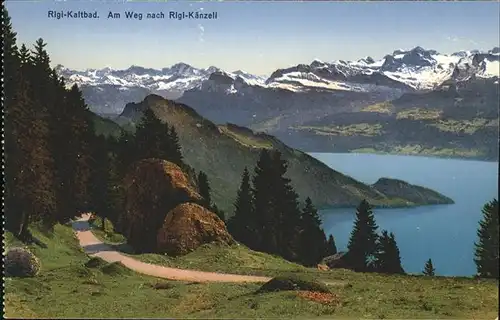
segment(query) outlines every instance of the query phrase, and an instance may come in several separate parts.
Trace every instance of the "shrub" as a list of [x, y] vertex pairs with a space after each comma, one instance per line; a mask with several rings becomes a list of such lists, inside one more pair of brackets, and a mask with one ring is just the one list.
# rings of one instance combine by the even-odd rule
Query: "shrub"
[[113, 263], [108, 263], [100, 268], [100, 269], [104, 274], [111, 275], [127, 275], [131, 274], [131, 271], [125, 266], [120, 262], [111, 262]]
[[28, 250], [18, 247], [17, 248], [13, 248], [8, 251], [5, 257], [5, 272], [6, 276], [11, 277], [32, 277], [37, 275], [40, 269], [40, 262], [36, 256]]
[[305, 276], [280, 276], [272, 279], [263, 285], [257, 292], [260, 293], [265, 292], [288, 291], [309, 291], [327, 293], [331, 292], [325, 284]]
[[107, 264], [104, 260], [98, 257], [92, 257], [85, 263], [85, 267], [90, 268], [99, 268]]

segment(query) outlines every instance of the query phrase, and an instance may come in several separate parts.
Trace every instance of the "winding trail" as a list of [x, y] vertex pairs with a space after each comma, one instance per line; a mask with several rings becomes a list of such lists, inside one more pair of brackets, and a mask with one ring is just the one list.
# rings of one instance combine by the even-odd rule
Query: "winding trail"
[[126, 256], [119, 252], [109, 245], [96, 238], [92, 232], [88, 220], [90, 215], [86, 214], [71, 224], [74, 230], [81, 246], [85, 252], [91, 256], [100, 258], [108, 262], [120, 262], [128, 268], [142, 274], [166, 279], [199, 282], [257, 282], [267, 282], [272, 278], [257, 276], [250, 276], [209, 272], [172, 268], [151, 264], [145, 263], [130, 257]]

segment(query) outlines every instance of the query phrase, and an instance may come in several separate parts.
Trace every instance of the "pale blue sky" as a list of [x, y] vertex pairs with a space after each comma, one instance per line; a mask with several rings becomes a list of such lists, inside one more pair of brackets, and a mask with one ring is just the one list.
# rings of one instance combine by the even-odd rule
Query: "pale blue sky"
[[[44, 1], [10, 1], [6, 3], [20, 42], [32, 44], [40, 36], [49, 44], [47, 48], [54, 63], [77, 69], [110, 67], [117, 68], [126, 68], [132, 65], [157, 68], [166, 67], [181, 61], [202, 68], [214, 65], [228, 71], [240, 69], [257, 74], [267, 74], [278, 68], [286, 67], [300, 63], [309, 63], [316, 58], [325, 61], [341, 59], [350, 60], [359, 59], [369, 55], [376, 59], [399, 48], [407, 49], [417, 46], [448, 53], [466, 49], [489, 49], [499, 45], [499, 15], [500, 5], [499, 1], [485, 2], [291, 2], [201, 2], [176, 1], [160, 2]], [[189, 11], [218, 12], [218, 20], [152, 20], [132, 21], [124, 18], [115, 20], [105, 18], [109, 11], [122, 12], [132, 10], [144, 13], [148, 12]], [[97, 10], [101, 19], [51, 19], [47, 17], [48, 10]]]

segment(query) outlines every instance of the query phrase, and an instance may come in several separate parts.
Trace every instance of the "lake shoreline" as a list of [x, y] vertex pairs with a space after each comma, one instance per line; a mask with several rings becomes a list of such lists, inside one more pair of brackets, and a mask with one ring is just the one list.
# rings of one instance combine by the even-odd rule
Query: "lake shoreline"
[[[403, 267], [407, 273], [421, 273], [427, 260], [432, 259], [438, 276], [455, 277], [472, 277], [476, 272], [474, 261], [474, 244], [477, 240], [477, 229], [482, 216], [481, 210], [485, 204], [498, 196], [498, 164], [486, 161], [453, 159], [404, 155], [336, 153], [311, 153], [310, 155], [334, 169], [364, 183], [371, 184], [381, 177], [388, 177], [402, 180], [415, 185], [424, 186], [447, 196], [456, 202], [451, 205], [434, 204], [407, 206], [374, 206], [373, 211], [379, 231], [386, 230], [394, 233], [400, 252]], [[334, 236], [338, 251], [343, 251], [347, 246], [355, 217], [356, 208], [352, 206], [323, 206], [319, 211], [325, 233]]]
[[472, 161], [477, 161], [491, 163], [498, 163], [500, 159], [489, 159], [481, 157], [467, 157], [441, 156], [437, 154], [413, 154], [401, 153], [393, 152], [395, 153], [387, 152], [361, 152], [357, 151], [353, 152], [346, 151], [348, 152], [341, 151], [337, 152], [333, 151], [329, 152], [330, 151], [302, 151], [308, 154], [341, 154], [364, 155], [383, 155], [392, 156], [413, 157], [417, 157], [435, 159], [449, 160]]

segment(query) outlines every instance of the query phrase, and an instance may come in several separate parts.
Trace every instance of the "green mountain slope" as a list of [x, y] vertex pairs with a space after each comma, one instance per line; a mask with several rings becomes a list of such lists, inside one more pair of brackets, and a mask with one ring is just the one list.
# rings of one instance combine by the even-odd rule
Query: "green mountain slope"
[[[213, 198], [218, 206], [230, 213], [233, 209], [232, 205], [234, 201], [243, 170], [245, 166], [252, 170], [257, 161], [259, 153], [261, 148], [271, 148], [280, 151], [289, 164], [288, 175], [301, 198], [310, 197], [318, 207], [335, 206], [355, 206], [363, 199], [367, 199], [371, 204], [379, 206], [396, 206], [421, 205], [431, 203], [421, 198], [417, 202], [410, 201], [407, 194], [386, 196], [373, 187], [369, 186], [336, 171], [312, 157], [298, 150], [290, 148], [274, 137], [266, 134], [257, 134], [246, 128], [230, 125], [218, 126], [202, 117], [198, 113], [188, 106], [164, 99], [155, 95], [150, 95], [140, 103], [128, 104], [121, 115], [116, 121], [123, 126], [132, 126], [139, 121], [143, 110], [150, 107], [160, 119], [176, 127], [186, 162], [191, 166], [206, 173], [209, 178], [213, 192]], [[443, 196], [440, 203], [450, 203], [450, 199]]]
[[494, 81], [475, 79], [466, 82], [457, 87], [454, 85], [444, 86], [438, 90], [422, 93], [408, 93], [395, 100], [368, 106], [359, 111], [332, 115], [301, 125], [280, 133], [271, 131], [287, 143], [306, 151], [339, 152], [376, 152], [398, 154], [427, 155], [476, 159], [492, 161], [498, 161], [498, 124], [499, 86]]

